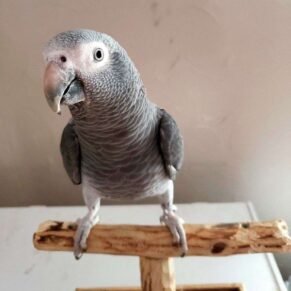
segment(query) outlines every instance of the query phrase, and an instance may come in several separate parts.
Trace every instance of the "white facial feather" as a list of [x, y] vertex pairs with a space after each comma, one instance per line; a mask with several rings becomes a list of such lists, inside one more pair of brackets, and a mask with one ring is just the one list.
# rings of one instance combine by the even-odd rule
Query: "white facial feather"
[[[81, 44], [77, 47], [73, 49], [63, 50], [59, 50], [48, 53], [45, 57], [46, 62], [60, 59], [61, 55], [66, 57], [66, 66], [72, 68], [76, 71], [80, 71], [82, 73], [89, 74], [97, 71], [109, 63], [109, 53], [108, 49], [104, 43], [99, 41], [94, 42]], [[101, 49], [103, 53], [103, 57], [100, 61], [94, 59], [94, 53], [97, 49]]]
[[[74, 53], [76, 54], [74, 58], [76, 67], [77, 68], [82, 71], [88, 73], [95, 72], [99, 69], [100, 69], [107, 64], [108, 64], [109, 58], [109, 52], [107, 48], [103, 42], [91, 42], [93, 43], [89, 43], [81, 44], [77, 49], [76, 48]], [[103, 58], [99, 61], [94, 59], [94, 53], [97, 49], [101, 49], [103, 53]]]

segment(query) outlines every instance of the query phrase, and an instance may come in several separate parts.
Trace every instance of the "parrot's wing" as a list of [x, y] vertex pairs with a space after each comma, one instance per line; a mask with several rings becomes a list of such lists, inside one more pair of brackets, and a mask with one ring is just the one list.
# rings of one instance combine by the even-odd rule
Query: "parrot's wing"
[[81, 184], [81, 156], [80, 147], [79, 143], [78, 138], [74, 129], [74, 125], [73, 121], [70, 121], [65, 127], [62, 134], [61, 142], [60, 147], [64, 166], [66, 170], [68, 175], [74, 184]]
[[159, 144], [165, 167], [166, 172], [170, 179], [174, 180], [177, 172], [181, 168], [183, 160], [183, 140], [180, 134], [179, 129], [174, 119], [164, 109], [160, 109], [161, 113], [161, 117], [159, 127]]

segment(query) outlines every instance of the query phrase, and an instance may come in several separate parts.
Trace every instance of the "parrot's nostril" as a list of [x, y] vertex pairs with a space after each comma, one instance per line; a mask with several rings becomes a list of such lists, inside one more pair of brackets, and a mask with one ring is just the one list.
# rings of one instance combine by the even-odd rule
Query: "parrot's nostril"
[[62, 62], [66, 62], [66, 60], [67, 60], [65, 56], [61, 56], [60, 58]]

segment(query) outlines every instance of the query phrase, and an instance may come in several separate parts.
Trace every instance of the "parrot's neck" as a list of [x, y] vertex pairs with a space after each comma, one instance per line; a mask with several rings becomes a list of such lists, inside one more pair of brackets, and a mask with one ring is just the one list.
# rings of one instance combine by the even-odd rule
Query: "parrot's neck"
[[156, 105], [150, 102], [147, 98], [143, 87], [141, 86], [135, 93], [125, 97], [123, 96], [110, 99], [105, 102], [101, 102], [91, 101], [90, 104], [80, 103], [75, 106], [70, 107], [71, 113], [76, 127], [76, 131], [78, 135], [81, 145], [90, 147], [102, 144], [108, 144], [110, 145], [120, 143], [124, 140], [125, 142], [138, 141], [143, 138], [146, 138], [150, 135], [152, 135], [158, 117]]

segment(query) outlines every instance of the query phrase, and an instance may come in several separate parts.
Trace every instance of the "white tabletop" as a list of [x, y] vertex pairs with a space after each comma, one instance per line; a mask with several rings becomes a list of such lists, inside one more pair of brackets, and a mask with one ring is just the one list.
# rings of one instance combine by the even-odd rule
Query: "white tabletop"
[[[48, 219], [73, 221], [86, 213], [85, 207], [38, 207], [12, 208], [0, 208], [0, 219], [2, 228], [0, 234], [0, 290], [58, 291], [73, 290], [78, 287], [127, 286], [139, 286], [139, 265], [138, 258], [134, 257], [103, 255], [84, 255], [79, 262], [75, 260], [72, 253], [50, 252], [35, 251], [32, 244], [32, 235], [40, 223]], [[228, 257], [215, 258], [211, 257], [190, 257], [175, 259], [175, 267], [177, 284], [220, 283], [244, 283], [247, 291], [286, 291], [282, 278], [272, 255], [260, 254], [253, 255], [239, 255]], [[218, 204], [197, 203], [178, 205], [178, 212], [187, 223], [222, 223], [255, 220], [255, 215], [251, 205], [247, 203], [228, 203]], [[161, 211], [159, 205], [150, 205], [142, 206], [101, 206], [101, 223], [158, 224]]]

